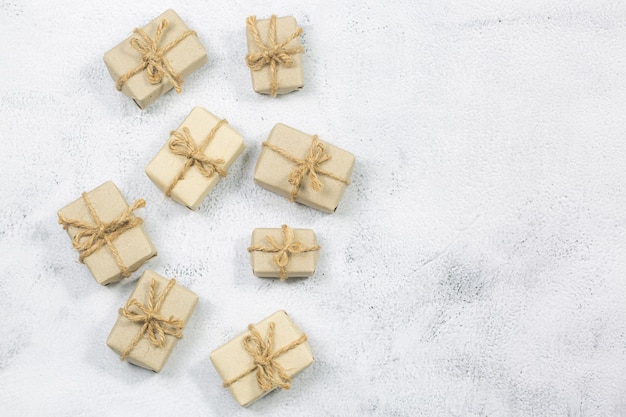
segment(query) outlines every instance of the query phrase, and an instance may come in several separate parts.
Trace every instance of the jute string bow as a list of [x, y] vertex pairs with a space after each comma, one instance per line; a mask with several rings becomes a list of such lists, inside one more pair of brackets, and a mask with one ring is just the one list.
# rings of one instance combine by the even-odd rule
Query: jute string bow
[[171, 279], [165, 289], [157, 296], [156, 293], [156, 280], [152, 278], [150, 287], [148, 301], [146, 305], [134, 298], [128, 301], [124, 307], [119, 310], [119, 314], [124, 317], [133, 322], [142, 324], [142, 327], [119, 358], [124, 361], [142, 338], [146, 334], [151, 344], [158, 348], [162, 348], [165, 342], [165, 335], [171, 335], [177, 338], [181, 339], [183, 335], [182, 331], [185, 325], [183, 320], [175, 319], [172, 315], [168, 318], [159, 314], [162, 303], [171, 289], [176, 284], [176, 279]]
[[256, 378], [259, 388], [265, 391], [271, 390], [274, 386], [278, 386], [286, 390], [290, 389], [291, 379], [284, 369], [276, 360], [279, 356], [293, 349], [307, 340], [306, 334], [302, 334], [300, 337], [289, 344], [273, 352], [272, 351], [274, 341], [275, 323], [270, 321], [266, 342], [264, 341], [257, 329], [251, 324], [247, 327], [250, 332], [243, 340], [243, 346], [253, 359], [254, 365], [236, 377], [223, 383], [223, 387], [228, 387], [235, 383], [256, 370]]
[[140, 38], [135, 37], [131, 38], [130, 42], [131, 46], [141, 54], [141, 63], [136, 67], [119, 78], [116, 85], [117, 90], [121, 90], [123, 85], [131, 78], [135, 75], [145, 70], [150, 84], [159, 84], [164, 76], [170, 80], [177, 93], [181, 93], [183, 81], [179, 74], [176, 73], [165, 56], [165, 54], [189, 36], [197, 34], [192, 30], [188, 30], [181, 34], [177, 39], [162, 47], [159, 46], [162, 35], [168, 26], [168, 20], [162, 19], [159, 24], [153, 39], [149, 37], [143, 29], [139, 28], [134, 29], [134, 33], [140, 36]]
[[277, 40], [276, 27], [276, 16], [272, 15], [270, 19], [269, 28], [269, 42], [266, 46], [261, 39], [256, 24], [256, 16], [251, 16], [247, 18], [247, 27], [249, 32], [252, 36], [258, 51], [250, 53], [246, 56], [246, 62], [249, 68], [254, 71], [259, 71], [267, 65], [270, 65], [270, 95], [275, 98], [279, 86], [277, 74], [277, 66], [281, 65], [287, 68], [291, 67], [295, 64], [291, 55], [304, 52], [304, 48], [300, 46], [291, 48], [286, 47], [291, 41], [297, 38], [303, 33], [300, 27], [283, 41], [279, 43]]
[[321, 189], [323, 185], [318, 175], [323, 175], [341, 182], [347, 185], [349, 181], [321, 168], [320, 165], [329, 160], [331, 156], [324, 152], [324, 146], [318, 139], [318, 135], [313, 135], [312, 143], [304, 159], [297, 158], [284, 150], [267, 142], [263, 142], [263, 147], [267, 147], [285, 158], [297, 164], [295, 168], [290, 173], [288, 177], [288, 182], [293, 185], [290, 197], [290, 201], [295, 201], [304, 177], [308, 174], [311, 184], [312, 189], [318, 193]]
[[113, 244], [114, 240], [127, 231], [142, 224], [143, 220], [133, 215], [132, 212], [137, 209], [145, 206], [145, 200], [139, 199], [133, 203], [130, 207], [126, 208], [119, 217], [107, 223], [103, 222], [98, 215], [86, 193], [82, 193], [82, 197], [93, 219], [93, 223], [88, 222], [77, 219], [69, 219], [59, 214], [59, 222], [66, 231], [69, 226], [76, 227], [80, 231], [73, 237], [72, 242], [73, 246], [79, 253], [79, 261], [84, 263], [84, 259], [91, 255], [106, 245], [113, 256], [124, 277], [128, 277], [132, 274], [124, 264], [117, 249]]
[[277, 254], [273, 256], [274, 263], [280, 268], [279, 277], [281, 281], [287, 279], [287, 273], [286, 266], [288, 265], [290, 255], [312, 251], [316, 251], [320, 249], [320, 246], [304, 247], [302, 243], [295, 240], [293, 229], [290, 228], [286, 225], [282, 225], [283, 242], [280, 244], [270, 236], [265, 236], [266, 241], [272, 246], [266, 246], [256, 245], [248, 248], [248, 252], [258, 251]]
[[188, 127], [183, 127], [183, 133], [176, 131], [171, 132], [172, 139], [168, 143], [170, 151], [176, 155], [185, 157], [187, 160], [184, 165], [165, 191], [165, 194], [169, 197], [173, 189], [178, 182], [184, 178], [185, 172], [195, 164], [203, 176], [209, 178], [215, 173], [223, 177], [227, 175], [226, 171], [219, 166], [225, 163], [225, 159], [211, 159], [204, 154], [204, 151], [215, 135], [219, 128], [228, 123], [225, 119], [221, 119], [209, 133], [202, 143], [198, 146], [191, 136]]

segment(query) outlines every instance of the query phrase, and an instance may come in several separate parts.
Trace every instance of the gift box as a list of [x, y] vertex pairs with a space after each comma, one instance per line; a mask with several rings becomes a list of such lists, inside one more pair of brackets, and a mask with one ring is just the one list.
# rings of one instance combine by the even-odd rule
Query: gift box
[[107, 345], [119, 355], [121, 359], [141, 367], [158, 372], [163, 368], [179, 339], [183, 338], [183, 330], [186, 324], [191, 317], [198, 301], [198, 296], [190, 290], [177, 284], [174, 279], [169, 280], [152, 271], [148, 270], [142, 275], [124, 307], [119, 310], [119, 316], [107, 339]]
[[284, 224], [280, 229], [276, 228], [257, 228], [252, 232], [251, 246], [247, 249], [250, 253], [253, 272], [255, 276], [265, 278], [278, 278], [282, 280], [293, 277], [307, 277], [314, 274], [319, 256], [320, 247], [317, 243], [315, 232], [310, 229], [293, 229]]
[[135, 210], [144, 206], [146, 201], [139, 199], [129, 207], [122, 194], [113, 182], [109, 181], [99, 186], [58, 211], [59, 222], [67, 231], [72, 240], [73, 246], [80, 252], [79, 260], [86, 265], [97, 282], [102, 285], [107, 285], [129, 276], [145, 262], [158, 253], [142, 226], [142, 219], [133, 214]]
[[247, 331], [236, 337], [214, 351], [210, 355], [211, 361], [235, 399], [239, 404], [245, 407], [277, 388], [290, 389], [292, 378], [313, 363], [314, 359], [307, 337], [295, 324], [285, 311], [280, 310], [256, 325], [249, 325]]
[[309, 135], [282, 124], [278, 123], [273, 128], [266, 142], [264, 142], [255, 168], [254, 177], [255, 183], [267, 189], [290, 199], [325, 212], [331, 213], [335, 211], [349, 183], [355, 159], [353, 154], [320, 140], [316, 135]]
[[274, 15], [270, 19], [256, 20], [255, 15], [247, 18], [247, 36], [248, 54], [246, 58], [247, 64], [251, 71], [252, 81], [254, 91], [264, 94], [269, 94], [274, 97], [278, 94], [284, 94], [302, 88], [304, 84], [304, 78], [302, 66], [302, 54], [304, 50], [299, 41], [302, 29], [298, 27], [295, 18], [290, 16], [278, 18]]
[[196, 33], [188, 28], [175, 11], [169, 9], [144, 27], [135, 29], [132, 35], [107, 52], [104, 56], [104, 61], [112, 78], [116, 83], [116, 88], [126, 95], [134, 100], [141, 109], [145, 108], [166, 92], [173, 88], [179, 93], [182, 91], [183, 79], [207, 62], [207, 51], [199, 40]]
[[225, 176], [230, 167], [245, 148], [244, 140], [239, 133], [228, 124], [226, 120], [220, 119], [201, 107], [195, 107], [175, 132], [171, 132], [170, 138], [145, 169], [146, 174], [167, 196], [193, 210], [197, 209], [201, 202], [217, 183], [220, 177]]

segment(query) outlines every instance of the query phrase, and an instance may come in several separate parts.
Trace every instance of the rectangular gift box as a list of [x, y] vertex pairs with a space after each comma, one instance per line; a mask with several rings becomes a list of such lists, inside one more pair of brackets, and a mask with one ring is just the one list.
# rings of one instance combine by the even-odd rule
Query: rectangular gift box
[[[263, 146], [255, 168], [254, 177], [254, 182], [262, 187], [281, 195], [290, 198], [293, 187], [289, 180], [290, 173], [297, 167], [296, 163], [286, 158], [270, 148]], [[315, 191], [311, 186], [309, 174], [303, 176], [295, 201], [328, 213], [335, 211], [347, 187], [346, 183], [322, 174], [317, 175], [322, 184], [321, 191]], [[304, 160], [308, 153], [313, 141], [312, 136], [280, 123], [273, 128], [266, 142], [282, 150], [292, 156]], [[331, 158], [320, 164], [320, 168], [336, 176], [349, 182], [356, 157], [351, 153], [323, 141], [318, 140], [324, 147], [324, 152]]]
[[[237, 377], [254, 365], [253, 359], [243, 346], [243, 339], [250, 334], [249, 329], [215, 350], [209, 355], [214, 366], [224, 382], [229, 381]], [[275, 323], [275, 331], [272, 346], [272, 353], [292, 343], [304, 334], [284, 311], [280, 310], [255, 325], [256, 328], [265, 341], [271, 321]], [[284, 369], [286, 374], [291, 378], [301, 372], [313, 363], [314, 359], [309, 342], [305, 341], [275, 358], [279, 365]], [[258, 386], [255, 370], [228, 387], [232, 395], [239, 404], [245, 407], [271, 392], [274, 388], [270, 390], [263, 390]]]
[[[304, 77], [302, 63], [302, 53], [296, 53], [291, 56], [293, 64], [290, 68], [279, 64], [277, 68], [278, 85], [277, 94], [285, 94], [302, 88], [304, 84]], [[261, 69], [257, 71], [251, 70], [252, 84], [255, 92], [263, 94], [271, 94], [271, 83], [270, 66], [266, 65]], [[298, 28], [295, 17], [290, 16], [276, 18], [276, 39], [279, 44], [292, 35]], [[262, 19], [256, 21], [257, 30], [264, 45], [269, 46], [269, 31], [270, 19]], [[254, 39], [248, 28], [246, 29], [248, 52], [249, 54], [257, 52], [258, 48]], [[286, 45], [286, 48], [296, 48], [302, 46], [298, 36]]]
[[[216, 172], [208, 178], [201, 173], [197, 166], [192, 166], [184, 173], [184, 178], [179, 180], [171, 191], [171, 198], [181, 204], [193, 210], [197, 209], [201, 202], [214, 187], [220, 179], [220, 175]], [[203, 153], [211, 159], [223, 159], [225, 163], [218, 166], [227, 171], [245, 149], [245, 144], [241, 135], [227, 123], [219, 128]], [[169, 148], [169, 139], [148, 165], [144, 171], [160, 190], [165, 191], [180, 172], [187, 161], [186, 157], [174, 154]], [[218, 123], [220, 119], [201, 107], [195, 107], [176, 130], [183, 134], [183, 128], [187, 126], [191, 137], [197, 146], [204, 141], [208, 134]]]
[[[299, 277], [308, 277], [314, 274], [319, 257], [320, 252], [319, 248], [316, 250], [304, 251], [300, 253], [290, 254], [286, 270], [287, 274], [286, 278]], [[280, 268], [274, 259], [277, 253], [254, 250], [250, 252], [251, 263], [254, 275], [263, 278], [280, 278]], [[267, 241], [266, 237], [270, 237], [280, 245], [284, 244], [284, 238], [282, 229], [278, 228], [257, 228], [253, 230], [251, 241], [251, 247], [259, 246], [268, 247], [272, 245]], [[303, 248], [309, 248], [318, 246], [316, 236], [314, 231], [310, 229], [293, 229], [294, 242], [300, 242]]]
[[[153, 346], [147, 336], [143, 335], [126, 359], [133, 364], [157, 372], [161, 371], [178, 341], [178, 337], [166, 334], [164, 346], [160, 348]], [[186, 324], [192, 315], [198, 301], [198, 296], [190, 290], [175, 283], [163, 300], [160, 309], [157, 313], [161, 316], [181, 320]], [[124, 352], [143, 326], [141, 322], [134, 322], [120, 315], [110, 333], [107, 339], [107, 345], [119, 355]], [[136, 286], [128, 300], [134, 299], [147, 306], [152, 279], [156, 280], [157, 284], [155, 292], [155, 297], [159, 296], [166, 287], [170, 280], [150, 270], [146, 270], [138, 281]]]
[[[117, 237], [112, 243], [117, 250], [124, 266], [131, 272], [136, 270], [145, 262], [158, 254], [142, 225], [138, 225]], [[108, 181], [86, 194], [101, 222], [107, 223], [117, 219], [129, 206], [120, 191], [112, 181]], [[123, 278], [122, 272], [108, 247], [105, 245], [94, 253], [84, 259], [84, 262], [97, 282], [102, 285], [106, 285], [119, 281]], [[94, 221], [83, 198], [80, 198], [59, 210], [58, 215], [68, 219], [74, 219], [90, 223]], [[72, 239], [81, 230], [73, 226], [68, 226], [67, 231]]]
[[[164, 55], [174, 72], [180, 76], [183, 80], [189, 75], [207, 62], [207, 52], [196, 34], [186, 37], [179, 43], [167, 51]], [[133, 33], [129, 37], [104, 54], [104, 61], [112, 79], [116, 82], [123, 76], [138, 67], [142, 62], [142, 54], [131, 46], [131, 39], [136, 38], [144, 42], [140, 35]], [[133, 99], [141, 109], [145, 108], [166, 92], [173, 88], [173, 83], [164, 75], [160, 83], [154, 84], [150, 82], [144, 69], [132, 77], [122, 85], [121, 92]], [[169, 9], [142, 28], [150, 39], [154, 39], [158, 27], [162, 19], [166, 19], [168, 23], [157, 46], [161, 48], [178, 39], [189, 29], [174, 10]]]

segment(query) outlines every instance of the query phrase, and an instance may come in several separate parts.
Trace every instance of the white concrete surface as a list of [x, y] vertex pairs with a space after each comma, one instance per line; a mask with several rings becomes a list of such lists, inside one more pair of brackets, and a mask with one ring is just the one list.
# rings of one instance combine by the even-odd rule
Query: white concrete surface
[[[0, 1], [0, 416], [12, 416], [625, 416], [626, 410], [626, 4], [619, 1], [348, 1], [298, 2], [285, 1], [169, 2]], [[160, 255], [144, 266], [180, 281], [200, 295], [200, 304], [164, 371], [160, 375], [123, 363], [105, 345], [106, 337], [137, 278], [105, 288], [94, 283], [56, 219], [57, 209], [108, 179], [113, 179], [130, 201], [143, 196], [149, 205], [140, 213]], [[209, 51], [209, 64], [186, 80], [184, 94], [169, 93], [143, 113], [115, 89], [102, 61], [103, 52], [170, 6], [196, 30]], [[273, 393], [248, 409], [239, 408], [224, 388], [209, 360], [209, 352], [246, 327], [283, 307], [308, 334], [318, 361], [294, 381], [291, 391]], [[330, 216], [289, 202], [252, 184], [252, 173], [262, 140], [279, 121], [333, 142], [358, 155], [353, 180], [338, 211]], [[244, 136], [249, 148], [196, 213], [163, 198], [142, 169], [195, 104], [227, 118]], [[274, 100], [252, 92], [245, 57], [244, 17], [293, 14], [304, 29], [306, 85], [302, 91]], [[279, 227], [281, 223], [316, 229], [323, 251], [317, 273], [309, 279], [285, 283], [253, 277], [246, 248], [254, 227]]]

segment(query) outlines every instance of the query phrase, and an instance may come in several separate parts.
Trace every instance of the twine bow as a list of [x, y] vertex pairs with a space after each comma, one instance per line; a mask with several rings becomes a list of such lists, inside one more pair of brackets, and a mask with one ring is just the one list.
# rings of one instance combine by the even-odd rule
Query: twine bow
[[304, 247], [302, 243], [295, 240], [293, 229], [290, 228], [286, 225], [282, 225], [283, 243], [279, 244], [270, 236], [265, 236], [266, 241], [271, 245], [270, 247], [257, 245], [247, 248], [248, 252], [258, 251], [262, 252], [275, 253], [277, 254], [273, 256], [273, 260], [280, 269], [279, 274], [280, 281], [287, 279], [287, 272], [286, 267], [289, 262], [289, 256], [295, 254], [319, 250], [321, 246]]
[[302, 30], [299, 26], [285, 41], [277, 43], [276, 24], [276, 16], [272, 15], [270, 19], [269, 28], [269, 45], [264, 44], [260, 37], [256, 24], [256, 16], [251, 16], [246, 19], [247, 27], [249, 32], [252, 36], [258, 51], [250, 53], [246, 56], [246, 62], [249, 68], [254, 71], [258, 71], [267, 65], [270, 65], [270, 93], [272, 97], [276, 96], [279, 85], [277, 75], [277, 67], [281, 65], [287, 68], [291, 67], [295, 64], [291, 55], [304, 52], [304, 48], [300, 46], [291, 48], [285, 46], [302, 34]]
[[177, 39], [162, 47], [159, 46], [162, 35], [168, 26], [168, 20], [162, 19], [159, 24], [153, 39], [149, 37], [143, 29], [139, 28], [134, 29], [134, 33], [140, 36], [140, 38], [135, 37], [131, 38], [130, 43], [133, 48], [141, 54], [141, 63], [136, 67], [119, 78], [116, 84], [117, 90], [121, 90], [124, 83], [137, 74], [145, 70], [149, 82], [154, 85], [161, 83], [163, 76], [170, 80], [177, 93], [181, 93], [183, 81], [179, 74], [175, 72], [173, 68], [165, 56], [166, 53], [177, 45], [190, 35], [196, 35], [196, 31], [188, 30], [181, 34]]
[[307, 340], [306, 334], [302, 334], [299, 338], [272, 353], [272, 346], [274, 342], [275, 322], [270, 322], [266, 341], [264, 341], [257, 329], [251, 323], [248, 327], [250, 334], [246, 335], [243, 341], [244, 349], [249, 353], [253, 360], [254, 365], [236, 377], [228, 381], [224, 382], [223, 386], [228, 387], [235, 383], [256, 370], [256, 378], [259, 388], [265, 391], [271, 390], [274, 386], [278, 386], [286, 390], [290, 389], [291, 379], [284, 369], [276, 360], [279, 356], [293, 349]]
[[312, 143], [304, 159], [297, 158], [284, 150], [267, 142], [263, 142], [263, 146], [270, 149], [289, 160], [298, 164], [290, 173], [288, 177], [288, 182], [293, 185], [290, 197], [290, 201], [295, 201], [304, 177], [308, 174], [311, 184], [312, 189], [318, 193], [321, 189], [323, 184], [318, 175], [326, 176], [341, 182], [347, 185], [349, 181], [321, 168], [320, 165], [329, 160], [331, 156], [324, 152], [324, 146], [318, 139], [318, 135], [313, 135]]
[[189, 129], [185, 126], [182, 133], [175, 131], [171, 132], [172, 138], [168, 144], [170, 151], [176, 155], [188, 158], [184, 165], [165, 191], [166, 196], [170, 196], [173, 189], [180, 179], [182, 181], [187, 170], [193, 166], [196, 165], [203, 176], [209, 178], [216, 173], [223, 177], [227, 175], [227, 172], [219, 166], [225, 163], [225, 159], [211, 159], [204, 154], [205, 149], [214, 137], [219, 128], [228, 122], [223, 118], [212, 129], [202, 143], [198, 146], [190, 135]]
[[119, 314], [124, 317], [133, 322], [142, 324], [142, 327], [119, 358], [124, 361], [142, 338], [146, 334], [151, 344], [155, 347], [162, 348], [165, 342], [165, 335], [171, 335], [177, 338], [181, 339], [183, 335], [182, 331], [185, 325], [183, 320], [175, 319], [172, 315], [168, 318], [159, 314], [162, 303], [171, 289], [176, 284], [176, 279], [171, 279], [166, 287], [160, 295], [156, 296], [156, 280], [153, 278], [151, 282], [148, 301], [146, 305], [134, 298], [128, 301], [124, 307], [119, 309]]
[[119, 253], [117, 249], [113, 244], [114, 240], [127, 231], [143, 223], [142, 219], [133, 215], [132, 212], [137, 209], [145, 206], [145, 201], [141, 199], [136, 200], [133, 205], [125, 209], [119, 217], [105, 224], [97, 214], [86, 192], [82, 192], [82, 197], [93, 219], [93, 223], [88, 222], [77, 219], [69, 219], [59, 214], [59, 224], [62, 224], [65, 231], [70, 226], [77, 228], [80, 231], [73, 237], [72, 242], [73, 246], [79, 253], [79, 260], [82, 264], [85, 258], [91, 255], [106, 245], [109, 249], [122, 273], [123, 277], [128, 277], [132, 274], [122, 261]]

